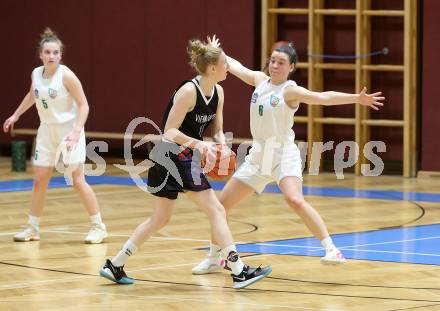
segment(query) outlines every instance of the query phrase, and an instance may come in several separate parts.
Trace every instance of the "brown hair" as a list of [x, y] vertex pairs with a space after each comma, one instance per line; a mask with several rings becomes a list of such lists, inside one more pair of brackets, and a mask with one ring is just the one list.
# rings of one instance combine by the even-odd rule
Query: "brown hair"
[[[295, 46], [294, 46], [293, 42], [287, 42], [279, 41], [283, 43], [279, 46], [272, 49], [271, 53], [272, 55], [273, 51], [281, 52], [287, 55], [290, 64], [294, 64], [295, 68], [293, 72], [289, 73], [288, 79], [290, 78], [292, 74], [296, 71], [296, 66], [298, 58]], [[272, 56], [269, 56], [266, 62], [266, 64], [263, 70], [267, 75], [268, 73], [268, 69], [271, 57]]]
[[298, 57], [297, 54], [295, 47], [293, 43], [294, 42], [289, 42], [286, 44], [284, 44], [279, 47], [275, 48], [274, 51], [285, 53], [288, 56], [290, 64], [294, 64], [296, 65]]
[[197, 39], [194, 39], [189, 41], [187, 50], [190, 57], [190, 61], [189, 64], [200, 74], [205, 73], [208, 65], [216, 65], [220, 56], [223, 51], [220, 47], [214, 47], [208, 44]]
[[41, 52], [43, 48], [43, 45], [48, 42], [55, 42], [59, 44], [60, 48], [60, 52], [63, 52], [64, 50], [64, 46], [62, 42], [59, 38], [56, 33], [52, 31], [53, 30], [48, 27], [46, 27], [44, 31], [40, 36], [40, 39], [38, 47], [38, 52]]

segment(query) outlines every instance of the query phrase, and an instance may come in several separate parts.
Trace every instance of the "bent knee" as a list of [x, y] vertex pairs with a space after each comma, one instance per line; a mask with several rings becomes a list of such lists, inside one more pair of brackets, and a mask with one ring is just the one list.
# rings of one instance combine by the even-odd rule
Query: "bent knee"
[[88, 185], [84, 178], [73, 178], [72, 181], [72, 186], [74, 189], [79, 191], [87, 187]]
[[289, 206], [296, 210], [302, 209], [305, 205], [305, 201], [304, 198], [296, 196], [286, 196], [285, 199]]
[[158, 218], [160, 217], [150, 219], [151, 223], [155, 229], [157, 231], [164, 227], [170, 222], [171, 218], [171, 216], [165, 216]]
[[212, 215], [214, 217], [221, 217], [226, 218], [226, 213], [225, 208], [220, 202], [209, 205], [205, 210], [205, 211], [208, 215]]
[[48, 185], [50, 178], [46, 177], [47, 176], [43, 176], [35, 175], [33, 183], [35, 188], [42, 187], [46, 187]]
[[226, 198], [219, 197], [219, 201], [222, 207], [226, 212], [227, 213], [234, 205], [231, 201]]

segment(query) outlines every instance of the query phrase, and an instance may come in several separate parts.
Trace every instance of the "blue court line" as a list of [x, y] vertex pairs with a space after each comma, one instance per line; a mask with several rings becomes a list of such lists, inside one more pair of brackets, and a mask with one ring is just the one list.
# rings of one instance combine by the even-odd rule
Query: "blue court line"
[[[87, 182], [92, 185], [99, 185], [103, 184], [110, 185], [135, 185], [134, 181], [130, 178], [125, 177], [109, 176], [86, 176]], [[33, 179], [28, 179], [24, 180], [18, 180], [0, 181], [0, 192], [10, 192], [32, 190], [33, 183]], [[49, 183], [49, 188], [64, 188], [69, 186], [63, 176], [57, 177], [52, 177]]]
[[[347, 259], [358, 259], [425, 264], [440, 265], [440, 224], [402, 228], [397, 228], [353, 233], [337, 234], [332, 236], [335, 243], [343, 252]], [[308, 195], [375, 199], [390, 200], [412, 200], [417, 201], [440, 202], [440, 194], [436, 193], [405, 192], [376, 190], [360, 190], [344, 188], [310, 187], [304, 186], [304, 193]], [[280, 240], [256, 243], [237, 245], [239, 252], [282, 254], [287, 255], [312, 256], [324, 256], [324, 251], [316, 238], [297, 238], [299, 239]], [[87, 181], [93, 185], [123, 185], [132, 186], [136, 183], [130, 177], [107, 176], [86, 176]], [[33, 179], [22, 180], [0, 181], [0, 192], [7, 192], [32, 190]], [[68, 187], [64, 177], [53, 177], [50, 182], [49, 187], [54, 188]], [[265, 190], [266, 193], [281, 193], [277, 185], [268, 185]], [[212, 180], [211, 185], [216, 190], [221, 190], [226, 183]]]
[[[368, 199], [393, 200], [421, 201], [430, 202], [440, 202], [440, 193], [407, 192], [380, 190], [362, 190], [347, 188], [317, 187], [303, 186], [303, 192], [305, 195], [329, 197], [363, 198]], [[130, 177], [110, 176], [86, 176], [88, 183], [94, 185], [99, 185], [103, 184], [112, 185], [123, 185], [132, 186], [136, 184]], [[31, 190], [33, 181], [30, 178], [25, 180], [18, 180], [0, 181], [0, 192], [9, 192]], [[57, 188], [68, 187], [63, 176], [52, 178], [49, 185], [50, 188]], [[266, 193], [282, 193], [276, 184], [269, 184], [264, 191]], [[210, 181], [211, 185], [214, 190], [221, 190], [226, 183], [222, 181]], [[142, 180], [146, 183], [146, 179]]]
[[[424, 225], [411, 227], [387, 229], [352, 233], [338, 234], [332, 235], [333, 241], [340, 249], [347, 259], [352, 259], [395, 262], [436, 265], [440, 265], [440, 224]], [[317, 239], [310, 237], [293, 239], [268, 241], [260, 243], [241, 244], [236, 246], [239, 252], [290, 255], [322, 257], [325, 253], [324, 250]]]
[[[440, 202], [440, 193], [411, 192], [406, 192], [383, 190], [364, 190], [348, 188], [317, 187], [307, 186], [303, 186], [303, 191], [304, 195], [314, 196], [337, 197], [362, 198], [370, 199], [391, 200], [423, 201], [430, 202]], [[275, 193], [281, 193], [281, 192], [277, 185], [270, 184], [266, 187], [264, 192]]]

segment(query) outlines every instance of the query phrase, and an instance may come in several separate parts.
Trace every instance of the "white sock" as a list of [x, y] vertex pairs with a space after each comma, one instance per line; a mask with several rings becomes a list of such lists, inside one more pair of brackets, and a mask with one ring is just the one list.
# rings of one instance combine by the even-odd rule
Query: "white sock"
[[112, 264], [117, 267], [123, 266], [129, 257], [131, 256], [137, 251], [138, 247], [130, 240], [128, 240], [124, 245], [117, 255], [111, 260]]
[[211, 242], [210, 244], [210, 248], [209, 255], [211, 257], [215, 257], [219, 256], [219, 251], [220, 253], [221, 249], [218, 245], [216, 245]]
[[322, 240], [321, 241], [322, 246], [325, 248], [326, 252], [328, 252], [335, 248], [335, 245], [334, 245], [331, 237], [330, 236]]
[[28, 222], [28, 224], [37, 229], [39, 228], [40, 218], [41, 217], [37, 217], [35, 216], [29, 215]]
[[102, 222], [102, 220], [100, 212], [97, 213], [97, 214], [90, 216], [90, 220], [93, 225], [100, 225]]
[[235, 275], [239, 275], [243, 270], [244, 264], [241, 259], [236, 249], [235, 245], [231, 245], [222, 249], [220, 252], [221, 257], [226, 260], [228, 265], [231, 269], [233, 274]]

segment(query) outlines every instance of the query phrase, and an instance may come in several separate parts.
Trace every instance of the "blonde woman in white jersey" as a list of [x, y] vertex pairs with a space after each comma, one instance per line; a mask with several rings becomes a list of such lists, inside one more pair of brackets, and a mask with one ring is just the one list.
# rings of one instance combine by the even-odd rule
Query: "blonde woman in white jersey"
[[25, 229], [14, 236], [14, 241], [23, 242], [40, 240], [39, 228], [40, 218], [43, 211], [45, 194], [55, 166], [61, 156], [64, 163], [72, 173], [71, 180], [73, 187], [79, 195], [90, 217], [92, 226], [85, 239], [85, 243], [101, 243], [107, 236], [106, 228], [102, 221], [95, 193], [85, 180], [84, 173], [84, 166], [86, 151], [84, 127], [89, 111], [89, 107], [81, 83], [74, 73], [67, 67], [61, 64], [63, 45], [61, 41], [50, 29], [46, 27], [39, 44], [39, 55], [43, 65], [34, 69], [32, 73], [32, 81], [30, 89], [14, 113], [4, 122], [3, 127], [4, 132], [8, 132], [23, 113], [36, 104], [40, 120], [36, 141], [35, 153], [33, 157], [34, 173], [34, 179], [31, 206], [27, 225]]
[[[302, 167], [299, 149], [294, 142], [295, 135], [292, 129], [294, 114], [298, 109], [300, 103], [323, 105], [361, 104], [376, 110], [383, 104], [378, 101], [384, 100], [380, 92], [368, 95], [365, 88], [358, 94], [351, 94], [336, 92], [313, 92], [299, 86], [293, 81], [289, 80], [289, 75], [294, 72], [297, 59], [296, 51], [291, 43], [275, 49], [271, 54], [268, 66], [269, 77], [262, 71], [253, 71], [245, 67], [235, 59], [228, 57], [229, 71], [248, 84], [255, 87], [250, 104], [250, 121], [253, 144], [245, 161], [226, 184], [220, 195], [220, 200], [228, 214], [232, 207], [255, 192], [261, 193], [268, 183], [276, 181], [287, 203], [302, 220], [315, 237], [319, 239], [327, 254], [320, 260], [324, 264], [339, 264], [346, 261], [343, 255], [333, 243], [322, 218], [314, 208], [304, 199], [302, 191]], [[211, 237], [210, 251], [207, 257], [192, 270], [193, 274], [203, 274], [212, 272], [221, 268], [215, 237]], [[219, 45], [218, 39], [213, 38], [213, 44]]]

